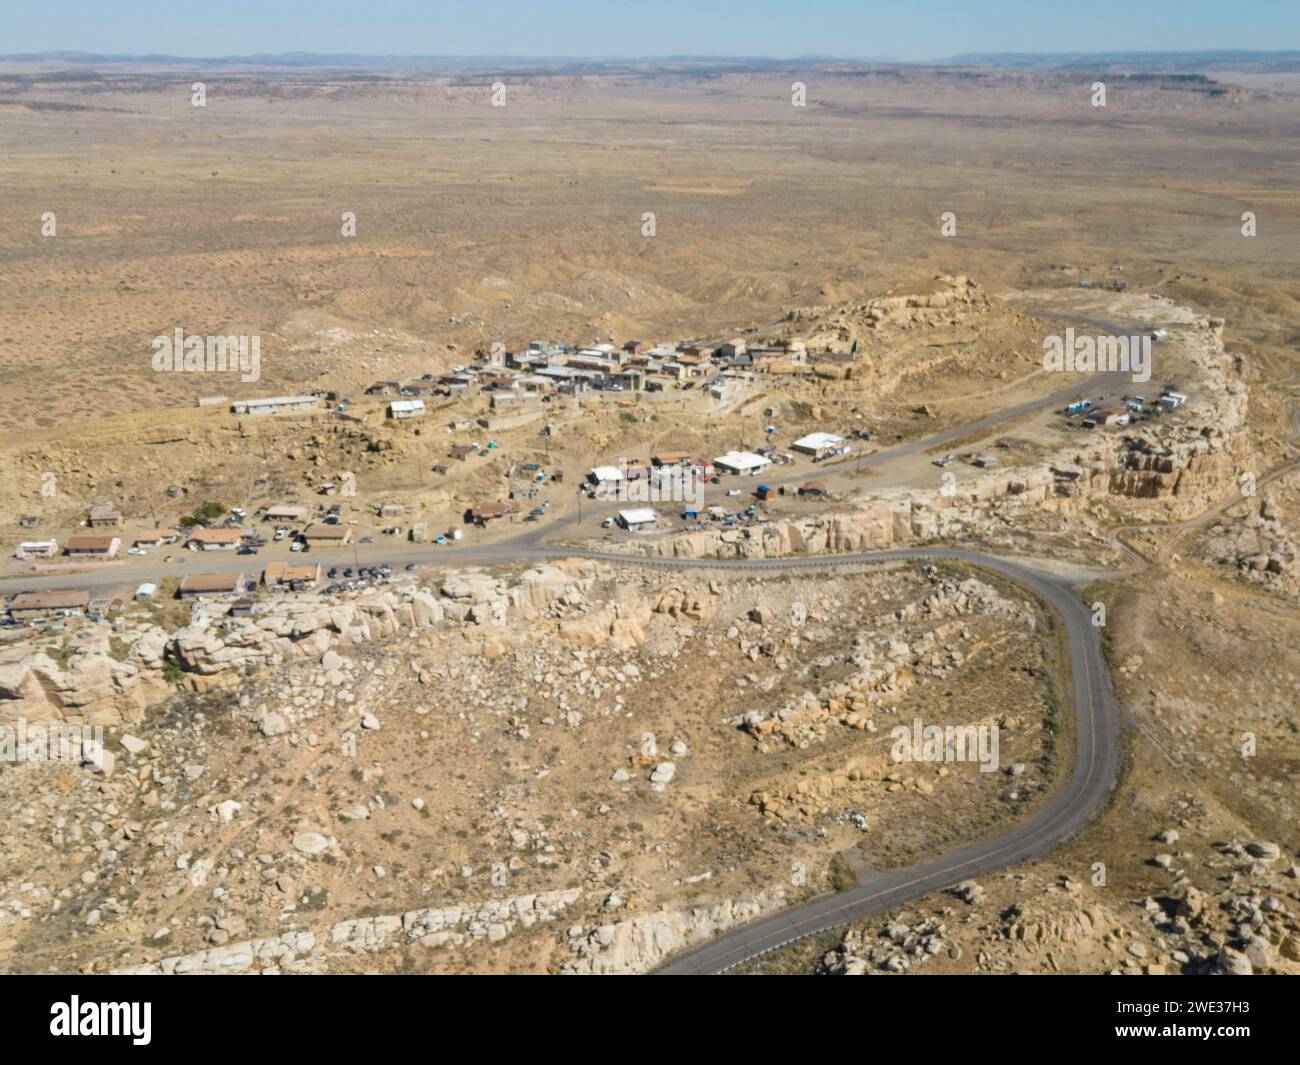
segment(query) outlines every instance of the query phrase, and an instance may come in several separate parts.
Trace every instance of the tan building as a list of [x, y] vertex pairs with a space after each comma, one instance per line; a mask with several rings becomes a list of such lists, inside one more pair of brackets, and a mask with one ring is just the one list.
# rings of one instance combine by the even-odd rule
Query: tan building
[[192, 550], [233, 550], [238, 547], [242, 537], [241, 529], [234, 528], [222, 528], [212, 529], [196, 526], [191, 531], [186, 546]]
[[332, 547], [346, 546], [352, 539], [352, 528], [347, 525], [317, 523], [307, 527], [303, 534], [310, 546], [315, 547]]
[[495, 501], [477, 504], [469, 511], [471, 520], [476, 525], [485, 526], [491, 522], [516, 514], [518, 509], [513, 503], [505, 501]]
[[240, 572], [222, 573], [192, 574], [184, 577], [178, 590], [179, 597], [183, 599], [211, 596], [238, 595], [244, 591], [244, 575]]
[[91, 510], [86, 524], [93, 528], [98, 527], [116, 526], [121, 524], [122, 517], [120, 512], [110, 505], [106, 504], [97, 504]]
[[79, 534], [69, 538], [64, 549], [66, 555], [78, 557], [92, 557], [113, 558], [118, 552], [121, 545], [120, 537], [101, 534]]
[[321, 570], [319, 564], [303, 565], [293, 565], [285, 563], [270, 563], [265, 568], [262, 575], [262, 582], [264, 586], [272, 588], [300, 583], [307, 586], [313, 585], [319, 581]]
[[84, 591], [51, 591], [49, 592], [25, 592], [16, 594], [9, 604], [9, 612], [17, 620], [28, 620], [62, 614], [80, 614], [88, 609], [90, 600], [89, 593]]
[[305, 505], [276, 505], [267, 508], [264, 518], [267, 521], [305, 523], [309, 520], [311, 512], [309, 507]]
[[155, 547], [175, 543], [180, 537], [176, 529], [157, 529], [140, 532], [134, 537], [133, 544], [138, 547]]

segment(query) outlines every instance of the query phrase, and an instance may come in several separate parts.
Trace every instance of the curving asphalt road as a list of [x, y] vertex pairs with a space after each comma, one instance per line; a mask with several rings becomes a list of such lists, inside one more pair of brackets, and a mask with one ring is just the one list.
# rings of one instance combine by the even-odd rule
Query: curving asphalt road
[[1091, 614], [1074, 593], [1070, 583], [1011, 560], [956, 548], [895, 550], [794, 560], [749, 560], [737, 561], [658, 559], [593, 552], [567, 552], [602, 561], [662, 566], [672, 568], [735, 569], [778, 573], [857, 564], [919, 560], [950, 560], [968, 563], [1013, 581], [1044, 602], [1064, 623], [1071, 666], [1069, 698], [1076, 722], [1077, 749], [1069, 780], [1038, 811], [1000, 837], [953, 849], [931, 860], [861, 882], [845, 892], [817, 899], [734, 929], [670, 960], [657, 971], [666, 974], [717, 974], [806, 937], [884, 911], [967, 878], [1038, 857], [1079, 831], [1104, 805], [1116, 781], [1120, 752], [1119, 719], [1101, 649], [1099, 630], [1091, 624]]
[[[1120, 751], [1119, 720], [1097, 630], [1067, 578], [1052, 576], [1013, 560], [956, 548], [902, 549], [865, 553], [772, 560], [731, 560], [662, 558], [547, 546], [540, 541], [550, 529], [543, 525], [503, 542], [454, 548], [395, 549], [390, 545], [373, 547], [398, 563], [413, 559], [434, 560], [448, 566], [471, 562], [498, 563], [534, 558], [582, 557], [620, 565], [784, 573], [893, 561], [948, 560], [963, 562], [1012, 580], [1047, 605], [1064, 623], [1071, 668], [1069, 699], [1076, 723], [1077, 748], [1069, 780], [1035, 813], [999, 837], [959, 847], [924, 862], [863, 881], [846, 891], [814, 900], [729, 931], [668, 961], [657, 972], [668, 974], [718, 974], [811, 935], [884, 911], [967, 878], [1040, 856], [1081, 829], [1105, 803], [1116, 781]], [[1085, 390], [1079, 384], [964, 425], [864, 457], [871, 464], [929, 449], [1049, 405]], [[85, 574], [0, 579], [0, 589], [79, 586], [144, 579], [144, 575], [103, 572], [88, 580]], [[1098, 374], [1085, 388], [1104, 390], [1118, 383], [1126, 374]], [[316, 554], [311, 560], [346, 565], [353, 553]], [[1131, 332], [1106, 321], [1072, 319], [1113, 332]], [[183, 567], [158, 567], [158, 578]]]

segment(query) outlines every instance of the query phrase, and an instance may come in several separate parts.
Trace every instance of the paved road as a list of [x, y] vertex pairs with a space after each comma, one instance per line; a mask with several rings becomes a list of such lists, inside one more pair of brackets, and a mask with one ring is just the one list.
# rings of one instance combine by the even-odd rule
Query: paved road
[[[1038, 811], [1000, 837], [957, 848], [917, 865], [866, 879], [845, 892], [818, 899], [732, 930], [667, 962], [659, 971], [670, 974], [718, 974], [802, 938], [876, 914], [969, 877], [1038, 857], [1082, 828], [1104, 804], [1116, 780], [1120, 746], [1118, 717], [1096, 627], [1066, 578], [1051, 576], [1020, 562], [956, 548], [906, 549], [848, 555], [772, 560], [695, 560], [660, 558], [548, 546], [542, 540], [561, 523], [525, 529], [519, 536], [493, 544], [452, 547], [369, 545], [349, 551], [311, 553], [310, 560], [326, 566], [385, 558], [397, 564], [418, 561], [457, 566], [576, 556], [622, 565], [783, 573], [871, 563], [932, 559], [960, 561], [981, 567], [1017, 583], [1052, 609], [1064, 623], [1071, 668], [1069, 699], [1076, 723], [1077, 748], [1069, 780]], [[1129, 375], [1112, 372], [964, 425], [861, 458], [861, 465], [875, 465], [949, 443], [1080, 394], [1098, 395], [1119, 386]], [[0, 580], [0, 590], [103, 586], [183, 574], [191, 568], [184, 565], [159, 565], [147, 573], [112, 571]], [[1133, 332], [1113, 323], [1077, 318], [1076, 322], [1114, 333]], [[225, 568], [239, 560], [221, 560]]]
[[[515, 536], [492, 543], [457, 546], [380, 542], [334, 551], [318, 550], [280, 560], [295, 563], [320, 563], [325, 570], [331, 566], [370, 565], [385, 560], [397, 567], [410, 563], [433, 564], [439, 568], [507, 563], [541, 546], [548, 536], [577, 534], [573, 522], [557, 521], [531, 524]], [[146, 568], [118, 567], [0, 578], [0, 593], [9, 594], [20, 591], [118, 588], [200, 572], [244, 570], [254, 573], [264, 568], [267, 559], [218, 552], [214, 554], [197, 554], [181, 563], [156, 563]], [[1059, 405], [1068, 399], [1082, 395], [1093, 397], [1112, 391], [1128, 379], [1127, 373], [1097, 373], [1089, 380], [965, 424], [843, 463], [826, 467], [822, 477], [834, 476], [861, 467], [871, 467], [939, 447], [1029, 413]], [[783, 476], [763, 477], [764, 483], [772, 485], [806, 481], [813, 475], [806, 471]], [[588, 507], [589, 513], [599, 515], [627, 506], [623, 502]], [[178, 546], [171, 553], [184, 557], [191, 554]], [[582, 529], [581, 535], [594, 535], [599, 529]], [[1123, 328], [1112, 323], [1108, 328], [1118, 333]]]
[[1034, 814], [1002, 836], [955, 849], [911, 867], [868, 879], [844, 892], [818, 899], [735, 929], [669, 961], [658, 971], [669, 974], [713, 974], [722, 972], [794, 941], [892, 908], [965, 879], [1040, 856], [1081, 829], [1104, 805], [1116, 779], [1120, 748], [1118, 715], [1101, 650], [1099, 629], [1092, 627], [1090, 613], [1065, 579], [1053, 577], [1015, 561], [956, 548], [939, 548], [880, 552], [791, 560], [736, 561], [651, 559], [583, 552], [584, 557], [679, 568], [732, 569], [777, 573], [855, 564], [929, 559], [962, 561], [1011, 579], [1047, 604], [1064, 622], [1071, 669], [1068, 694], [1076, 724], [1077, 746], [1069, 781]]

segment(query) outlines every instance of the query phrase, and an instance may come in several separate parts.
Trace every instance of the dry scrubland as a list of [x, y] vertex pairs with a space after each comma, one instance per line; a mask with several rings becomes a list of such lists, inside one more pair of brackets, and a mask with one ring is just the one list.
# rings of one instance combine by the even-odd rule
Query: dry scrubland
[[[1300, 523], [1294, 470], [1248, 501], [1229, 492], [1238, 465], [1262, 476], [1295, 463], [1300, 217], [1300, 97], [1160, 82], [1112, 83], [1104, 112], [1087, 106], [1089, 78], [1008, 73], [795, 71], [787, 76], [537, 78], [510, 86], [506, 108], [490, 108], [486, 85], [208, 76], [208, 107], [190, 107], [187, 78], [49, 79], [0, 75], [0, 328], [5, 528], [37, 495], [41, 470], [59, 472], [63, 522], [107, 492], [134, 516], [177, 517], [161, 488], [183, 485], [184, 500], [290, 497], [341, 468], [357, 469], [367, 498], [396, 494], [442, 515], [502, 488], [501, 466], [545, 455], [532, 433], [503, 434], [502, 455], [432, 486], [424, 475], [440, 454], [422, 427], [281, 420], [243, 430], [225, 412], [188, 409], [198, 393], [266, 394], [316, 384], [348, 391], [383, 376], [411, 377], [462, 362], [484, 341], [674, 339], [770, 325], [797, 308], [834, 306], [826, 321], [878, 296], [931, 290], [936, 273], [974, 278], [979, 296], [919, 329], [881, 330], [864, 349], [873, 372], [847, 382], [770, 380], [743, 408], [715, 420], [688, 410], [578, 412], [554, 441], [550, 463], [576, 472], [599, 456], [737, 441], [772, 404], [783, 429], [864, 422], [887, 444], [1028, 399], [1042, 327], [1020, 312], [1039, 306], [1107, 317], [1111, 297], [1079, 292], [1080, 278], [1116, 279], [1226, 321], [1221, 340], [1248, 398], [1240, 448], [1179, 501], [1114, 493], [1069, 512], [1044, 508], [976, 541], [1077, 568], [1130, 568], [1130, 576], [1084, 589], [1108, 605], [1106, 648], [1127, 719], [1124, 777], [1104, 817], [1053, 856], [763, 961], [763, 971], [1294, 971], [1300, 963], [1297, 809], [1300, 615], [1293, 575], [1249, 564], [1293, 545]], [[124, 967], [179, 956], [187, 968], [640, 970], [714, 929], [998, 827], [1033, 803], [1063, 768], [1057, 649], [1050, 623], [1009, 589], [990, 588], [955, 617], [920, 607], [952, 574], [917, 567], [868, 575], [681, 582], [608, 567], [574, 571], [534, 614], [482, 631], [499, 592], [464, 574], [442, 590], [448, 626], [424, 633], [387, 631], [328, 662], [263, 663], [191, 633], [185, 690], [117, 722], [143, 741], [109, 781], [53, 766], [0, 771], [7, 822], [0, 876], [0, 964], [11, 970]], [[1007, 726], [1002, 761], [1020, 774], [886, 777], [884, 727], [920, 711]], [[264, 378], [257, 386], [151, 373], [149, 338], [180, 326], [193, 333], [261, 333]], [[821, 692], [862, 669], [868, 659], [907, 663], [888, 691]], [[1038, 424], [1004, 429], [1032, 457], [1060, 444]], [[160, 667], [164, 636], [138, 633], [141, 672]], [[818, 700], [775, 730], [761, 723], [808, 691]], [[338, 757], [339, 738], [365, 713], [357, 759]], [[789, 107], [793, 78], [808, 82], [808, 108]], [[957, 212], [958, 237], [939, 238], [938, 214]], [[1244, 210], [1258, 213], [1259, 237], [1238, 235]], [[357, 238], [339, 236], [340, 212], [358, 214]], [[54, 640], [50, 675], [77, 655]], [[52, 209], [60, 235], [42, 240], [37, 220]], [[657, 237], [639, 236], [645, 210], [657, 213]], [[1194, 366], [1175, 352], [1155, 377]], [[1257, 735], [1258, 757], [1239, 756], [1245, 731]]]
[[[487, 86], [292, 81], [209, 75], [207, 107], [189, 105], [189, 78], [119, 77], [103, 81], [0, 76], [0, 175], [3, 179], [0, 332], [7, 428], [31, 428], [138, 408], [192, 402], [209, 384], [149, 372], [150, 338], [181, 325], [192, 333], [261, 333], [265, 390], [331, 379], [362, 383], [377, 376], [458, 361], [485, 338], [679, 336], [770, 322], [784, 306], [864, 298], [944, 272], [973, 274], [988, 287], [1123, 273], [1134, 288], [1167, 290], [1232, 319], [1266, 359], [1294, 339], [1294, 248], [1300, 240], [1300, 202], [1294, 182], [1300, 110], [1295, 97], [1113, 83], [1106, 110], [1088, 107], [1088, 77], [799, 71], [783, 76], [542, 79], [510, 87], [507, 107], [489, 107]], [[1241, 211], [1257, 211], [1261, 235], [1250, 242], [1237, 235]], [[797, 76], [809, 84], [807, 108], [791, 108], [787, 86]], [[938, 239], [938, 215], [957, 212], [958, 238]], [[42, 239], [38, 218], [55, 211], [60, 235]], [[640, 237], [642, 211], [657, 212], [657, 237]], [[359, 216], [355, 239], [340, 236], [341, 211]]]

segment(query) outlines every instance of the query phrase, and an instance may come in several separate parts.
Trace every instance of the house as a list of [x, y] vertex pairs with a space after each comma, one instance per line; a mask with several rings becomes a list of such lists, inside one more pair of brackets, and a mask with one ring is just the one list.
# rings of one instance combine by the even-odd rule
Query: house
[[628, 531], [639, 532], [653, 530], [657, 525], [657, 515], [652, 507], [623, 510], [618, 512], [617, 521], [620, 526]]
[[799, 496], [824, 497], [827, 493], [827, 486], [825, 482], [821, 481], [810, 481], [799, 487]]
[[56, 556], [58, 552], [58, 545], [55, 539], [40, 541], [31, 541], [20, 543], [15, 550], [15, 558], [19, 559], [40, 558], [51, 558]]
[[477, 504], [469, 510], [469, 518], [474, 524], [484, 528], [489, 522], [516, 514], [518, 509], [513, 503], [506, 501], [494, 501]]
[[228, 616], [243, 617], [251, 616], [253, 612], [254, 600], [251, 596], [243, 596], [232, 603], [228, 611]]
[[758, 475], [770, 466], [770, 460], [758, 454], [747, 452], [733, 451], [714, 459], [714, 465], [723, 471], [739, 475]]
[[264, 520], [268, 521], [298, 523], [305, 523], [310, 519], [311, 509], [305, 505], [276, 505], [268, 508], [265, 513]]
[[345, 546], [351, 541], [352, 531], [351, 526], [334, 524], [323, 524], [319, 523], [308, 526], [303, 534], [310, 546], [317, 547]]
[[720, 358], [729, 361], [746, 354], [747, 350], [747, 345], [743, 338], [736, 337], [720, 345], [717, 350]]
[[805, 454], [819, 457], [829, 453], [842, 445], [844, 441], [843, 438], [826, 432], [814, 432], [794, 441], [791, 446], [792, 450]]
[[679, 466], [689, 461], [691, 453], [684, 451], [667, 451], [651, 454], [650, 461], [654, 467]]
[[370, 395], [378, 395], [395, 394], [401, 391], [401, 382], [394, 380], [376, 381], [365, 389], [365, 394]]
[[450, 458], [460, 461], [466, 461], [470, 455], [474, 454], [476, 449], [469, 445], [453, 445], [450, 451]]
[[91, 510], [87, 522], [91, 528], [110, 526], [116, 526], [121, 524], [122, 517], [120, 512], [110, 505], [106, 504], [97, 504]]
[[157, 547], [167, 544], [174, 544], [179, 538], [179, 533], [174, 528], [148, 530], [138, 533], [133, 540], [133, 546], [140, 547]]
[[590, 482], [598, 486], [620, 483], [623, 479], [623, 473], [618, 467], [610, 466], [601, 466], [590, 469], [587, 476]]
[[310, 395], [294, 395], [234, 401], [231, 406], [231, 412], [237, 414], [258, 415], [319, 409], [321, 405], [318, 397]]
[[1000, 461], [997, 455], [990, 453], [982, 453], [973, 460], [973, 465], [980, 468], [989, 469], [999, 466]]
[[81, 534], [70, 537], [64, 549], [66, 555], [77, 557], [93, 557], [112, 558], [119, 552], [121, 543], [120, 538], [110, 535], [99, 535]]
[[263, 585], [269, 588], [298, 585], [302, 587], [311, 587], [320, 580], [321, 569], [319, 564], [293, 565], [285, 563], [269, 563], [263, 571], [261, 580]]
[[9, 604], [9, 614], [17, 620], [28, 620], [56, 615], [77, 616], [88, 610], [90, 601], [89, 592], [75, 590], [71, 591], [25, 592], [16, 594]]
[[1121, 408], [1102, 408], [1089, 413], [1082, 421], [1083, 426], [1090, 429], [1099, 426], [1127, 425], [1131, 420], [1131, 413]]
[[153, 598], [157, 591], [157, 585], [151, 582], [144, 582], [138, 586], [134, 596], [135, 601], [144, 601]]
[[178, 589], [178, 598], [191, 599], [207, 596], [241, 595], [245, 589], [245, 580], [242, 572], [224, 573], [191, 574], [184, 577]]
[[423, 417], [426, 413], [424, 401], [420, 399], [412, 399], [408, 400], [397, 400], [389, 403], [387, 411], [389, 418], [401, 420]]
[[32, 515], [25, 515], [20, 517], [19, 522], [21, 528], [35, 528], [39, 522], [38, 516]]
[[211, 529], [196, 525], [191, 531], [185, 546], [192, 550], [198, 551], [221, 550], [233, 550], [239, 546], [243, 532], [237, 528], [219, 528]]

